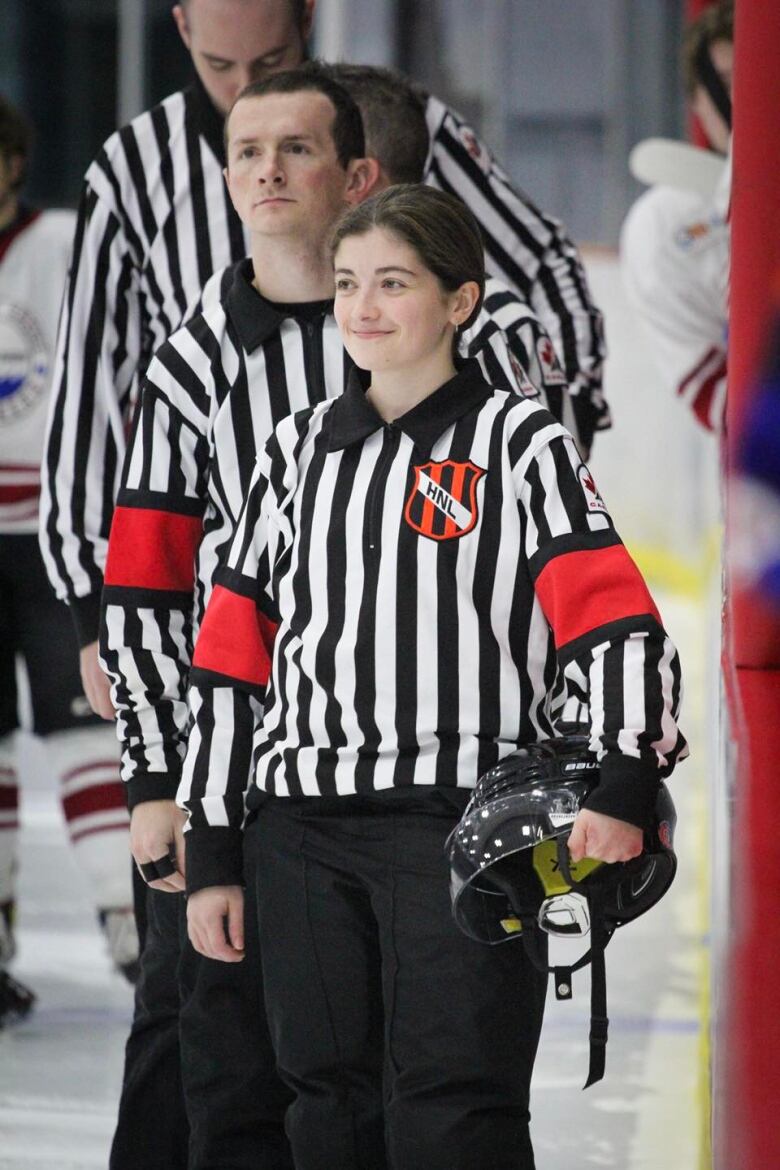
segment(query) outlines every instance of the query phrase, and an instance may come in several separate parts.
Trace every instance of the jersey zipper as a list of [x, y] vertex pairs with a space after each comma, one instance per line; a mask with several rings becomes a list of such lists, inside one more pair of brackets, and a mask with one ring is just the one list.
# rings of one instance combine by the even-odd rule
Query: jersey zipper
[[324, 401], [327, 397], [324, 374], [323, 347], [323, 335], [325, 314], [313, 321], [309, 320], [305, 322], [305, 332], [307, 340], [305, 347], [305, 357], [304, 362], [309, 393], [308, 398], [312, 404]]
[[387, 423], [383, 428], [383, 447], [376, 468], [367, 508], [368, 516], [368, 550], [376, 556], [381, 526], [381, 517], [383, 509], [383, 498], [380, 504], [380, 489], [386, 485], [386, 474], [399, 446], [401, 431], [392, 423]]

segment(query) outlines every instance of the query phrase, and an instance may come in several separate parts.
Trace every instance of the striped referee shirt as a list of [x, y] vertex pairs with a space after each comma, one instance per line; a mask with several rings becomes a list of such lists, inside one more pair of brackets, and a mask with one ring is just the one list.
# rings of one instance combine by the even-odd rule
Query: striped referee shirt
[[[328, 302], [274, 307], [252, 288], [252, 261], [246, 260], [211, 278], [203, 293], [203, 310], [172, 336], [155, 355], [145, 380], [111, 530], [104, 591], [105, 617], [101, 633], [101, 655], [112, 681], [123, 755], [122, 768], [130, 802], [176, 796], [188, 720], [186, 694], [193, 630], [202, 614], [221, 553], [226, 550], [248, 488], [257, 455], [281, 419], [293, 412], [343, 393], [349, 363]], [[529, 308], [497, 281], [490, 281], [484, 309], [463, 340], [464, 353], [477, 354], [484, 370], [510, 390], [539, 394], [531, 379], [548, 386], [543, 395], [553, 410], [570, 407], [559, 367], [547, 365], [551, 343]]]
[[[185, 320], [210, 276], [248, 253], [248, 239], [231, 205], [223, 179], [222, 120], [198, 80], [193, 86], [164, 100], [112, 136], [87, 172], [79, 212], [72, 267], [59, 332], [42, 488], [41, 544], [49, 575], [58, 596], [69, 602], [82, 646], [97, 637], [99, 601], [115, 496], [120, 480], [128, 427], [143, 375], [154, 352]], [[587, 445], [594, 425], [606, 425], [599, 391], [602, 348], [598, 311], [591, 304], [575, 249], [555, 225], [514, 190], [458, 116], [431, 97], [427, 108], [432, 143], [426, 179], [459, 194], [475, 213], [485, 232], [488, 266], [536, 309], [556, 346], [576, 398], [578, 431]]]
[[426, 116], [431, 142], [424, 181], [460, 197], [478, 219], [485, 241], [487, 270], [518, 291], [533, 308], [553, 340], [571, 389], [576, 417], [576, 433], [586, 448], [591, 446], [594, 432], [611, 426], [610, 414], [601, 389], [605, 351], [602, 315], [592, 302], [579, 252], [558, 220], [538, 210], [525, 193], [517, 189], [465, 120], [435, 97], [427, 96]]
[[250, 809], [255, 789], [285, 797], [334, 796], [473, 786], [478, 776], [519, 744], [550, 736], [564, 666], [576, 660], [588, 682], [591, 744], [602, 760], [601, 783], [590, 807], [642, 826], [652, 811], [658, 782], [687, 748], [676, 724], [680, 697], [679, 661], [641, 576], [622, 545], [588, 470], [569, 435], [544, 408], [486, 384], [476, 364], [468, 361], [456, 376], [394, 423], [384, 424], [353, 376], [344, 396], [286, 419], [275, 431], [260, 458], [227, 559], [219, 571], [194, 652], [191, 700], [194, 720], [178, 800], [189, 810], [188, 881], [191, 889], [241, 881], [241, 832], [248, 784]]
[[46, 453], [42, 470], [41, 547], [56, 594], [69, 602], [82, 646], [97, 637], [100, 597], [110, 524], [126, 446], [126, 436], [143, 374], [155, 350], [180, 326], [213, 273], [248, 254], [248, 237], [233, 209], [223, 179], [222, 119], [198, 80], [189, 89], [173, 95], [111, 136], [88, 170], [80, 203], [71, 271], [60, 322]]

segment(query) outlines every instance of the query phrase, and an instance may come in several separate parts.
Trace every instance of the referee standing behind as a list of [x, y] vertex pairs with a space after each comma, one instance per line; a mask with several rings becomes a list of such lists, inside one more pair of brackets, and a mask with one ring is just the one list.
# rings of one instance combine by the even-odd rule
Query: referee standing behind
[[[248, 239], [224, 188], [223, 116], [240, 90], [253, 78], [288, 68], [303, 58], [312, 0], [189, 0], [172, 11], [197, 73], [192, 85], [135, 119], [108, 140], [87, 172], [80, 204], [69, 285], [66, 289], [55, 362], [48, 440], [42, 471], [41, 544], [52, 584], [69, 605], [79, 639], [84, 690], [96, 712], [113, 719], [108, 683], [96, 660], [100, 602], [108, 537], [130, 421], [144, 372], [154, 352], [189, 314], [211, 274], [248, 255]], [[121, 1104], [109, 1165], [114, 1170], [193, 1170], [198, 1158], [188, 1156], [190, 1129], [182, 1093], [177, 966], [181, 940], [170, 930], [168, 957], [160, 946], [142, 957], [133, 1026], [127, 1047]], [[151, 930], [155, 930], [168, 893], [144, 889]], [[142, 827], [144, 815], [159, 806], [145, 801], [131, 816], [131, 841]]]
[[[245, 962], [233, 968], [201, 958], [186, 941], [181, 816], [174, 804], [189, 723], [186, 693], [192, 642], [220, 555], [228, 543], [257, 455], [277, 421], [322, 399], [342, 394], [348, 364], [331, 310], [332, 270], [327, 244], [335, 222], [348, 206], [367, 194], [378, 165], [363, 157], [364, 139], [359, 110], [346, 91], [313, 65], [272, 76], [245, 88], [230, 113], [227, 178], [232, 202], [250, 231], [251, 256], [214, 275], [203, 291], [201, 308], [158, 349], [145, 375], [112, 526], [105, 576], [103, 656], [112, 678], [131, 816], [136, 824], [133, 854], [152, 891], [150, 924], [142, 961], [142, 979], [159, 972], [151, 991], [178, 986], [181, 997], [179, 1039], [182, 1079], [190, 1129], [190, 1170], [292, 1170], [282, 1124], [289, 1097], [277, 1076], [257, 979], [256, 932], [247, 931]], [[145, 1038], [137, 1015], [133, 1032], [139, 1047]]]

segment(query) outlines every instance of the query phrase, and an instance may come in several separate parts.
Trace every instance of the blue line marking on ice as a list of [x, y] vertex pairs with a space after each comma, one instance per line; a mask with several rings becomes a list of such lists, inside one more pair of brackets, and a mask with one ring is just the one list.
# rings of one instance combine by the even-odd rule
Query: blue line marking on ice
[[[697, 1018], [662, 1019], [646, 1016], [609, 1015], [609, 1024], [610, 1034], [621, 1033], [653, 1032], [674, 1035], [694, 1035], [700, 1031], [700, 1022]], [[589, 1023], [589, 1016], [582, 1013], [566, 1013], [548, 1017], [544, 1024], [547, 1031], [569, 1029], [573, 1026]]]

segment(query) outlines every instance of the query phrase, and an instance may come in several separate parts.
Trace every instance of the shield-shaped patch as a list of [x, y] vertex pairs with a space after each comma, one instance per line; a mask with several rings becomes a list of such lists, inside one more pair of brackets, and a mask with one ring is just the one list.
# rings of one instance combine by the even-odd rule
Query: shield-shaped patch
[[537, 356], [540, 364], [542, 380], [545, 386], [564, 385], [566, 381], [565, 375], [560, 365], [550, 338], [545, 335], [538, 338], [536, 344]]
[[415, 479], [405, 507], [405, 520], [415, 531], [433, 540], [449, 540], [464, 536], [474, 528], [478, 518], [476, 487], [485, 471], [469, 461], [465, 462], [447, 460], [440, 462], [430, 461], [414, 467]]

